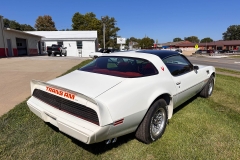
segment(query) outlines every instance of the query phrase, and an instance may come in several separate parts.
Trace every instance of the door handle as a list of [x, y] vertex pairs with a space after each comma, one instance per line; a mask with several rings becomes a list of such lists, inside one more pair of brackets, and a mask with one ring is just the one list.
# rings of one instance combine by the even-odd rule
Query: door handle
[[182, 82], [177, 82], [176, 85], [180, 85], [181, 83]]

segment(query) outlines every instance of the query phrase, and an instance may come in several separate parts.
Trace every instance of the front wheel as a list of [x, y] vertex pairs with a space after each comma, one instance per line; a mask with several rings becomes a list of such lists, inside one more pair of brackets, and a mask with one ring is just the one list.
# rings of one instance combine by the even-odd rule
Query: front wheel
[[167, 108], [167, 104], [165, 100], [164, 99], [160, 99], [155, 102], [154, 102], [145, 116], [143, 120], [139, 126], [137, 130], [135, 135], [137, 139], [147, 144], [151, 143], [151, 142], [155, 141], [160, 138], [163, 134], [165, 130], [167, 123], [168, 117]]

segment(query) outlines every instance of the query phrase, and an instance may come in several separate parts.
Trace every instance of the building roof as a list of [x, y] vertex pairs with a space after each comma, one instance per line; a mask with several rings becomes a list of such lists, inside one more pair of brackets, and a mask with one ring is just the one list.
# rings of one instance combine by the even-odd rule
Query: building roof
[[197, 46], [228, 46], [226, 45], [233, 46], [240, 46], [240, 40], [231, 40], [227, 41], [219, 40], [221, 41], [216, 41], [207, 43], [185, 43], [184, 45], [184, 43], [176, 45], [176, 46], [181, 47], [193, 47], [197, 44], [199, 45]]
[[176, 42], [173, 42], [161, 43], [157, 45], [162, 47], [163, 46], [178, 46], [179, 44], [183, 44], [187, 43], [188, 44], [192, 42], [186, 41], [180, 41]]
[[26, 31], [26, 33], [34, 34], [37, 35], [44, 36], [43, 40], [60, 40], [58, 39], [67, 40], [96, 40], [97, 38], [97, 31]]
[[25, 34], [37, 37], [42, 37], [44, 36], [38, 35], [37, 35], [29, 33], [22, 31], [9, 28], [4, 28], [5, 31], [17, 32], [18, 33]]

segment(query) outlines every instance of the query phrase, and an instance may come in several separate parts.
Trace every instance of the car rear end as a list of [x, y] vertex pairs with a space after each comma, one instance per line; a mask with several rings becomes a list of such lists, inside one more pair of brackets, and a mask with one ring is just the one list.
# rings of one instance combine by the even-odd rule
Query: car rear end
[[[94, 143], [102, 141], [106, 139], [108, 135], [108, 131], [111, 125], [107, 125], [101, 126], [101, 124], [107, 123], [112, 121], [108, 112], [104, 109], [99, 106], [93, 99], [79, 93], [46, 83], [38, 81], [32, 81], [31, 84], [32, 96], [27, 102], [30, 110], [39, 117], [46, 122], [48, 122], [55, 126], [61, 131], [87, 144]], [[100, 117], [104, 117], [104, 120], [99, 118]]]

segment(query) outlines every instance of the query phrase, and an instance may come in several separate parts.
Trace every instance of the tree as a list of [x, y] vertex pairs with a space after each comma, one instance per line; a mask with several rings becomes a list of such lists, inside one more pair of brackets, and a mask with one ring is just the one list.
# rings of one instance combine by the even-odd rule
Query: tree
[[206, 43], [213, 42], [213, 40], [209, 37], [205, 37], [207, 38], [203, 38], [200, 42], [201, 43]]
[[189, 36], [191, 37], [185, 37], [184, 39], [185, 41], [189, 41], [193, 43], [199, 43], [200, 39], [199, 41], [198, 37], [194, 36]]
[[225, 32], [221, 35], [223, 35], [223, 40], [240, 40], [240, 25], [232, 25], [228, 27], [226, 32]]
[[139, 46], [138, 42], [142, 41], [141, 40], [140, 38], [140, 40], [134, 37], [131, 37], [126, 39], [126, 44], [128, 47], [129, 49], [129, 45], [131, 42], [132, 47], [135, 48], [139, 48]]
[[30, 25], [26, 24], [21, 24], [17, 22], [14, 20], [10, 20], [5, 18], [4, 20], [3, 18], [4, 25], [5, 27], [17, 30], [26, 31], [32, 31], [36, 30]]
[[13, 29], [20, 30], [21, 26], [19, 23], [14, 20], [4, 19], [3, 18], [4, 25], [5, 27]]
[[141, 47], [142, 48], [152, 48], [153, 44], [154, 44], [154, 40], [149, 38], [150, 37], [144, 37], [139, 43], [139, 44]]
[[31, 25], [25, 24], [21, 24], [20, 27], [21, 31], [35, 31], [35, 30]]
[[99, 20], [97, 19], [95, 14], [91, 12], [84, 15], [78, 12], [74, 14], [72, 20], [72, 29], [75, 30], [97, 30], [98, 36], [98, 41], [103, 49], [103, 22], [105, 25], [105, 45], [107, 49], [107, 47], [111, 47], [115, 48], [119, 46], [119, 45], [116, 44], [117, 40], [117, 33], [120, 29], [117, 27], [116, 26], [116, 20], [112, 17], [105, 16], [104, 19], [105, 20]]
[[35, 27], [37, 30], [38, 31], [56, 31], [55, 24], [55, 23], [52, 19], [52, 17], [48, 15], [43, 15], [45, 16], [39, 16], [36, 20]]
[[183, 41], [181, 38], [177, 37], [173, 39], [173, 42], [176, 42]]

